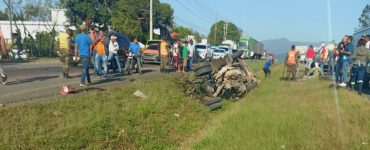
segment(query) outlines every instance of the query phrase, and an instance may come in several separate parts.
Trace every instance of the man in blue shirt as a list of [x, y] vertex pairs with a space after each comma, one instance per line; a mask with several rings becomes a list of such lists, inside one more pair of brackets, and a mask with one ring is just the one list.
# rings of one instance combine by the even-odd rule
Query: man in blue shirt
[[270, 68], [272, 64], [272, 57], [269, 57], [268, 60], [264, 65], [263, 70], [265, 74], [265, 78], [268, 78], [266, 77], [270, 76], [271, 72]]
[[344, 39], [345, 44], [344, 49], [345, 50], [340, 50], [340, 59], [342, 67], [341, 69], [342, 75], [341, 83], [337, 86], [345, 87], [347, 86], [347, 82], [349, 82], [348, 73], [348, 69], [351, 67], [348, 65], [352, 64], [351, 57], [352, 53], [353, 55], [354, 47], [352, 43], [353, 37], [351, 36], [345, 36]]
[[[141, 59], [140, 44], [138, 44], [138, 42], [137, 38], [134, 38], [132, 43], [130, 43], [129, 50], [130, 52], [133, 56], [134, 61], [136, 61], [136, 64], [138, 68], [137, 68], [140, 74], [142, 73], [141, 70]], [[125, 70], [127, 70], [129, 66], [130, 65], [126, 65]], [[129, 64], [128, 59], [126, 63], [127, 64]]]
[[87, 33], [86, 27], [84, 24], [80, 26], [81, 32], [81, 33], [76, 36], [75, 41], [75, 45], [74, 49], [75, 53], [75, 58], [78, 58], [79, 55], [79, 59], [82, 61], [82, 69], [80, 86], [83, 87], [87, 87], [87, 85], [85, 81], [87, 80], [88, 83], [91, 83], [90, 75], [89, 74], [89, 70], [90, 56], [91, 52], [90, 50], [93, 43], [92, 39], [90, 37]]

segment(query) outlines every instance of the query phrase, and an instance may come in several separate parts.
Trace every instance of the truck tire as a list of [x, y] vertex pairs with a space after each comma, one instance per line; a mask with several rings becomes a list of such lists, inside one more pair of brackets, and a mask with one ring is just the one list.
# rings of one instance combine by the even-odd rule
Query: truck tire
[[215, 97], [217, 98], [213, 98], [208, 100], [203, 103], [205, 106], [209, 106], [213, 104], [218, 103], [222, 100], [220, 97]]
[[200, 76], [206, 75], [212, 72], [212, 68], [210, 67], [205, 67], [203, 68], [202, 68], [198, 70], [195, 72], [195, 76], [199, 77]]
[[208, 108], [212, 111], [222, 108], [223, 105], [220, 101], [219, 103], [215, 103], [211, 105], [208, 106]]
[[202, 62], [204, 63], [200, 63], [195, 66], [194, 67], [194, 71], [196, 71], [202, 68], [207, 67], [211, 65], [210, 62]]

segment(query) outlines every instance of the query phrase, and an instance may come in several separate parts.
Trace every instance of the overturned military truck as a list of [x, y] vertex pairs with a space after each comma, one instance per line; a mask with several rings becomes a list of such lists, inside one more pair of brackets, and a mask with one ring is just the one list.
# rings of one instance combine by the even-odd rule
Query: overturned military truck
[[211, 62], [206, 62], [198, 64], [194, 68], [194, 76], [186, 76], [182, 82], [186, 96], [194, 97], [200, 100], [201, 103], [213, 110], [217, 109], [222, 107], [221, 99], [227, 99], [236, 100], [242, 97], [251, 90], [259, 85], [260, 81], [255, 76], [247, 64], [241, 59], [242, 51], [238, 51], [232, 55], [228, 54], [223, 58], [216, 59]]

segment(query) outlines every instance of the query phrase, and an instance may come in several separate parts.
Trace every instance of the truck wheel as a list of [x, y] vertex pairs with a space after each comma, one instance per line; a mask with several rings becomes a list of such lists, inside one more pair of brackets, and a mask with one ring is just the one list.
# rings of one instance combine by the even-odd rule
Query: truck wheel
[[222, 100], [220, 97], [215, 97], [217, 98], [213, 98], [204, 102], [203, 104], [206, 106], [209, 106], [213, 104], [218, 103]]
[[212, 68], [209, 66], [210, 67], [205, 67], [200, 69], [195, 72], [195, 76], [201, 76], [206, 75], [212, 72]]
[[194, 68], [194, 71], [196, 71], [202, 68], [207, 67], [211, 65], [210, 62], [202, 62], [204, 63], [200, 63], [195, 66], [194, 66], [193, 70]]
[[208, 108], [212, 111], [219, 109], [224, 105], [220, 102], [219, 103], [215, 103], [211, 105], [208, 106]]

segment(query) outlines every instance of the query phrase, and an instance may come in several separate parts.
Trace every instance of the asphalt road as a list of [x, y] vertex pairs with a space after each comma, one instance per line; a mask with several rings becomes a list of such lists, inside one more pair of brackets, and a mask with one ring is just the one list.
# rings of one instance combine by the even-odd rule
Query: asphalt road
[[[8, 84], [4, 86], [5, 85], [0, 85], [0, 104], [6, 104], [13, 103], [21, 101], [25, 101], [36, 100], [41, 98], [50, 97], [60, 97], [59, 90], [63, 87], [61, 86], [67, 85], [71, 87], [79, 88], [81, 68], [77, 67], [71, 67], [70, 73], [71, 79], [65, 79], [61, 77], [62, 71], [63, 70], [61, 64], [57, 62], [50, 62], [52, 63], [44, 64], [26, 63], [2, 64], [5, 72], [8, 76]], [[159, 70], [159, 65], [153, 64], [144, 64], [143, 70], [144, 74], [142, 75], [137, 74], [129, 75], [119, 75], [116, 73], [109, 74], [109, 78], [105, 81], [95, 76], [91, 76], [92, 82], [93, 82], [89, 88], [89, 90], [97, 90], [106, 88], [106, 87], [118, 85], [128, 82], [130, 79], [160, 75]], [[90, 74], [92, 74], [93, 70], [90, 70]]]

